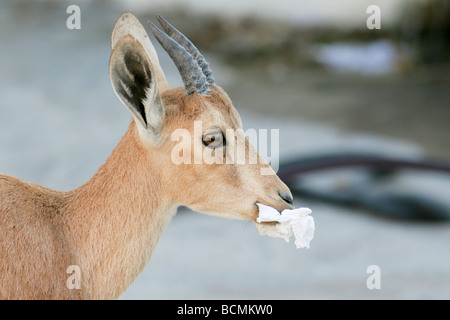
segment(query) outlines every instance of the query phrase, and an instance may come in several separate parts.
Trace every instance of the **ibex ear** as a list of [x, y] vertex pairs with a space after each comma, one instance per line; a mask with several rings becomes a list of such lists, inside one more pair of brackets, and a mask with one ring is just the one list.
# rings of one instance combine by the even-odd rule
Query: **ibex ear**
[[159, 61], [156, 51], [149, 38], [144, 28], [137, 18], [132, 13], [126, 12], [117, 21], [112, 32], [111, 39], [111, 49], [114, 49], [118, 42], [126, 36], [130, 35], [139, 42], [144, 49], [151, 62], [153, 72], [157, 81], [160, 93], [170, 89], [161, 67]]
[[113, 88], [120, 99], [124, 104], [132, 113], [139, 130], [141, 137], [145, 136], [156, 143], [159, 141], [159, 135], [164, 118], [165, 112], [160, 97], [158, 89], [158, 84], [150, 60], [141, 44], [132, 35], [127, 35], [120, 40], [115, 46], [111, 54], [109, 69], [110, 77]]

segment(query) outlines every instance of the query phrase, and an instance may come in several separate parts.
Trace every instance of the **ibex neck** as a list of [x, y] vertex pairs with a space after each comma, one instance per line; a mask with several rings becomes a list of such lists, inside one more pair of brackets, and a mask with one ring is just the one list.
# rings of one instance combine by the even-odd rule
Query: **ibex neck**
[[160, 170], [152, 162], [143, 146], [139, 143], [137, 131], [133, 121], [127, 132], [105, 163], [91, 179], [84, 185], [68, 193], [67, 204], [69, 231], [72, 236], [79, 265], [81, 269], [82, 282], [81, 295], [90, 298], [116, 298], [127, 288], [142, 270], [148, 261], [164, 229], [176, 211], [176, 205], [164, 197], [159, 175]]

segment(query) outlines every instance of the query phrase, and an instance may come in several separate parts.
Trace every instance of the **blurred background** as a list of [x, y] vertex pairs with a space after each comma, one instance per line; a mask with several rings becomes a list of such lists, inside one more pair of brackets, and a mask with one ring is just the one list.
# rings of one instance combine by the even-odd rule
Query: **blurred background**
[[[161, 14], [195, 43], [209, 62], [218, 84], [226, 90], [243, 118], [244, 129], [280, 129], [280, 174], [294, 191], [295, 205], [311, 207], [317, 231], [309, 249], [296, 250], [295, 245], [276, 238], [260, 237], [253, 224], [210, 217], [182, 208], [166, 230], [149, 264], [121, 299], [450, 299], [450, 177], [449, 173], [450, 85], [450, 3], [445, 0], [282, 0], [219, 0], [142, 0], [45, 1], [1, 0], [0, 9], [0, 172], [60, 190], [70, 190], [87, 181], [105, 160], [125, 132], [131, 117], [114, 94], [108, 78], [109, 38], [116, 21], [123, 12], [132, 11], [143, 24]], [[153, 40], [170, 85], [179, 87], [182, 83], [175, 66]], [[74, 4], [81, 8], [81, 30], [70, 30], [66, 27], [67, 7]], [[370, 264], [380, 266], [382, 288], [370, 290], [366, 284]], [[366, 22], [372, 14], [366, 11], [371, 4], [380, 7], [381, 29], [368, 29]], [[342, 166], [341, 159], [350, 159], [351, 165]]]

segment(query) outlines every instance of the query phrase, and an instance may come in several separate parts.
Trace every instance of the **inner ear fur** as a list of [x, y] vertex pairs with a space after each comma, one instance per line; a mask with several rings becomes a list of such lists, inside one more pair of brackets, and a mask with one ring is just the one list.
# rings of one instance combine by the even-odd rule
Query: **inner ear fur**
[[145, 51], [151, 63], [154, 78], [157, 80], [158, 86], [160, 93], [170, 89], [164, 74], [161, 68], [156, 51], [149, 38], [145, 29], [135, 16], [131, 12], [126, 12], [117, 20], [111, 36], [111, 50], [126, 36], [131, 36], [138, 41]]
[[110, 76], [113, 87], [119, 97], [122, 101], [147, 129], [148, 123], [145, 102], [150, 102], [147, 96], [156, 84], [153, 78], [150, 63], [145, 51], [137, 40], [130, 36], [126, 36], [116, 45], [111, 55], [110, 64]]

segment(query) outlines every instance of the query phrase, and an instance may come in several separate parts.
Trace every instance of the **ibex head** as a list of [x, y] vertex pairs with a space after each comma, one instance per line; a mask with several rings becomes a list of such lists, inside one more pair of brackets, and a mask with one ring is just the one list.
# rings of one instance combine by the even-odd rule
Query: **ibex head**
[[[170, 88], [158, 60], [156, 52], [142, 26], [133, 15], [126, 13], [119, 19], [114, 29], [111, 41], [112, 51], [110, 62], [110, 77], [114, 90], [123, 103], [133, 114], [137, 142], [147, 151], [149, 163], [142, 165], [152, 167], [158, 178], [158, 184], [168, 198], [176, 204], [188, 206], [194, 210], [224, 217], [250, 220], [255, 221], [258, 214], [257, 202], [265, 204], [281, 210], [292, 207], [292, 196], [288, 188], [277, 176], [246, 138], [242, 130], [241, 118], [227, 95], [215, 82], [210, 69], [204, 58], [193, 44], [183, 35], [162, 18], [157, 17], [165, 33], [150, 22], [150, 28], [157, 39], [176, 65], [184, 82], [184, 88]], [[244, 141], [245, 151], [236, 149], [243, 146], [237, 141]], [[182, 156], [185, 161], [177, 161], [174, 157]], [[249, 161], [252, 155], [256, 155], [257, 161]], [[243, 159], [235, 161], [239, 153]], [[232, 128], [234, 135], [227, 134]], [[210, 161], [221, 159], [224, 161]]]

